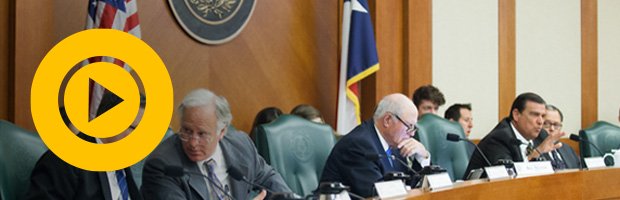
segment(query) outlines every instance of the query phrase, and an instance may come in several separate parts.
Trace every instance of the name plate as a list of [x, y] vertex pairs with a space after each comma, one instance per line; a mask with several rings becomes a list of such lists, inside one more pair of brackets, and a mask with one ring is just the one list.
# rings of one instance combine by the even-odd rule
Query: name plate
[[389, 198], [398, 196], [402, 196], [407, 194], [404, 183], [400, 180], [390, 180], [392, 181], [388, 181], [378, 182], [374, 184], [377, 192], [381, 200], [382, 199]]
[[487, 176], [491, 181], [501, 179], [505, 179], [510, 178], [505, 166], [503, 165], [499, 165], [501, 166], [496, 166], [486, 167], [484, 168], [486, 172]]
[[422, 187], [424, 190], [429, 191], [438, 189], [452, 186], [452, 182], [448, 173], [444, 172], [444, 173], [430, 175], [426, 175], [424, 178], [423, 182]]
[[515, 168], [517, 175], [517, 177], [525, 177], [538, 175], [553, 174], [554, 172], [553, 168], [550, 161], [537, 161], [533, 162], [520, 162], [514, 163]]
[[588, 158], [584, 158], [585, 163], [587, 168], [589, 169], [598, 168], [602, 168], [606, 167], [606, 165], [604, 161], [603, 157], [590, 157]]

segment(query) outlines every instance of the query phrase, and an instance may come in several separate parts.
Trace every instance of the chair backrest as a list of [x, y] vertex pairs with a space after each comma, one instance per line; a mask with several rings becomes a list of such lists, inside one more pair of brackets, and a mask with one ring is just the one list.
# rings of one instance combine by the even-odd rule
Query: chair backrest
[[[598, 147], [604, 153], [610, 153], [612, 149], [618, 149], [620, 146], [620, 127], [604, 121], [598, 121], [588, 128], [584, 129], [579, 132], [580, 137], [589, 141]], [[584, 142], [580, 142], [579, 145], [580, 149], [580, 153], [582, 157], [590, 157], [603, 156], [590, 145]]]
[[417, 123], [418, 130], [415, 136], [427, 149], [431, 154], [431, 163], [434, 165], [438, 165], [446, 169], [453, 181], [463, 179], [462, 175], [464, 174], [470, 159], [470, 155], [468, 152], [467, 143], [463, 141], [457, 142], [451, 142], [446, 139], [448, 133], [459, 135], [461, 138], [465, 138], [464, 132], [461, 126], [456, 122], [452, 122], [433, 114], [425, 114]]
[[[147, 156], [137, 163], [131, 166], [130, 168], [135, 182], [137, 186], [137, 188], [141, 188], [143, 169], [145, 162], [145, 161], [148, 156]], [[173, 135], [174, 133], [171, 128], [168, 128], [164, 136], [160, 142], [160, 144], [164, 141], [169, 137]]]
[[24, 199], [29, 186], [31, 173], [37, 161], [46, 152], [47, 148], [40, 138], [38, 134], [23, 129], [7, 121], [0, 120], [0, 199]]
[[291, 190], [297, 194], [305, 196], [312, 193], [313, 190], [317, 188], [324, 165], [331, 150], [335, 143], [335, 138], [333, 134], [332, 128], [328, 125], [316, 123], [293, 115], [284, 115], [279, 117], [276, 121], [266, 124], [260, 125], [256, 133], [256, 140], [259, 144], [259, 152], [271, 166], [280, 173]]

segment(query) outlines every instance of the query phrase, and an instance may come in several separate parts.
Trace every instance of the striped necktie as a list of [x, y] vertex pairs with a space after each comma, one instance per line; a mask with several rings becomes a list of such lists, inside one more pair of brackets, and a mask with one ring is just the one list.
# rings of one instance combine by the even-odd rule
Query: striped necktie
[[129, 198], [128, 187], [125, 174], [124, 174], [123, 170], [117, 170], [115, 172], [118, 184], [121, 194], [122, 200], [128, 200]]
[[[219, 188], [224, 188], [222, 184], [217, 176], [214, 172], [216, 165], [215, 161], [211, 159], [205, 163], [205, 164], [207, 168], [208, 176], [212, 181], [213, 182], [210, 182], [212, 194], [217, 200], [221, 200], [225, 199], [225, 197], [223, 193]], [[214, 184], [218, 185], [216, 186], [212, 185]]]

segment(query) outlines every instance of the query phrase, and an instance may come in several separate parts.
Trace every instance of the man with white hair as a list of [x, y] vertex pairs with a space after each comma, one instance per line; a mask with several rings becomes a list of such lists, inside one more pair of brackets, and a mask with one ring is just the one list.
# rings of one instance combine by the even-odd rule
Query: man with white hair
[[[230, 167], [236, 168], [251, 182], [256, 183], [277, 192], [291, 192], [281, 176], [259, 156], [250, 138], [245, 133], [229, 128], [232, 117], [228, 103], [225, 98], [218, 96], [206, 89], [199, 89], [191, 92], [185, 97], [179, 108], [181, 115], [180, 131], [162, 143], [155, 150], [147, 159], [144, 167], [143, 180], [141, 191], [145, 199], [228, 199], [227, 194], [232, 195], [236, 199], [250, 199], [251, 186], [244, 182], [233, 179], [227, 172]], [[182, 167], [189, 176], [171, 177], [170, 166]], [[261, 199], [265, 197], [265, 191], [261, 191], [256, 199]]]
[[[415, 134], [418, 115], [416, 107], [407, 97], [401, 94], [391, 94], [383, 98], [379, 103], [372, 119], [362, 123], [341, 139], [332, 150], [322, 173], [321, 182], [340, 182], [350, 187], [351, 192], [366, 197], [376, 196], [373, 183], [383, 180], [385, 172], [402, 172], [412, 175], [405, 163], [399, 161], [407, 162], [405, 158], [412, 158], [413, 169], [418, 170], [430, 164], [430, 154], [421, 143], [412, 138]], [[415, 185], [418, 180], [414, 180], [408, 184]], [[375, 160], [369, 157], [380, 158]]]

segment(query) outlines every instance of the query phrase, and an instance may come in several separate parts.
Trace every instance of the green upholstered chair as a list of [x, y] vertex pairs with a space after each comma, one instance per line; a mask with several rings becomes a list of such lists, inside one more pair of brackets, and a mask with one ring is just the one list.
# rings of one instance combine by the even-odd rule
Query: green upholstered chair
[[446, 169], [453, 181], [458, 180], [462, 180], [470, 158], [469, 155], [467, 145], [471, 145], [463, 141], [459, 142], [451, 142], [446, 139], [447, 133], [458, 134], [461, 138], [465, 138], [464, 132], [461, 126], [456, 122], [452, 122], [433, 114], [426, 114], [420, 119], [416, 125], [419, 128], [414, 137], [420, 141], [427, 149], [431, 154], [431, 163], [434, 165], [438, 165]]
[[37, 133], [31, 132], [21, 128], [7, 121], [0, 120], [0, 199], [24, 199], [30, 183], [30, 178], [31, 172], [39, 158], [44, 154], [47, 148]]
[[[580, 137], [589, 141], [597, 146], [604, 153], [610, 153], [612, 149], [618, 149], [620, 146], [620, 127], [604, 121], [598, 121], [588, 128], [584, 129], [579, 132]], [[580, 149], [580, 153], [582, 157], [590, 157], [603, 156], [590, 145], [584, 142], [580, 142], [579, 145]]]
[[256, 140], [259, 152], [271, 166], [280, 173], [290, 188], [297, 194], [305, 196], [312, 193], [318, 186], [323, 168], [329, 154], [335, 143], [335, 138], [331, 126], [317, 123], [292, 115], [282, 115], [277, 120], [267, 124], [260, 125], [257, 129], [256, 134]]
[[[142, 176], [143, 168], [145, 163], [146, 157], [142, 159], [142, 160], [135, 164], [130, 167], [135, 182], [137, 186], [137, 188], [140, 188], [141, 186], [142, 180]], [[160, 144], [164, 141], [169, 137], [173, 135], [174, 133], [171, 128], [168, 128], [163, 138], [160, 142]]]

